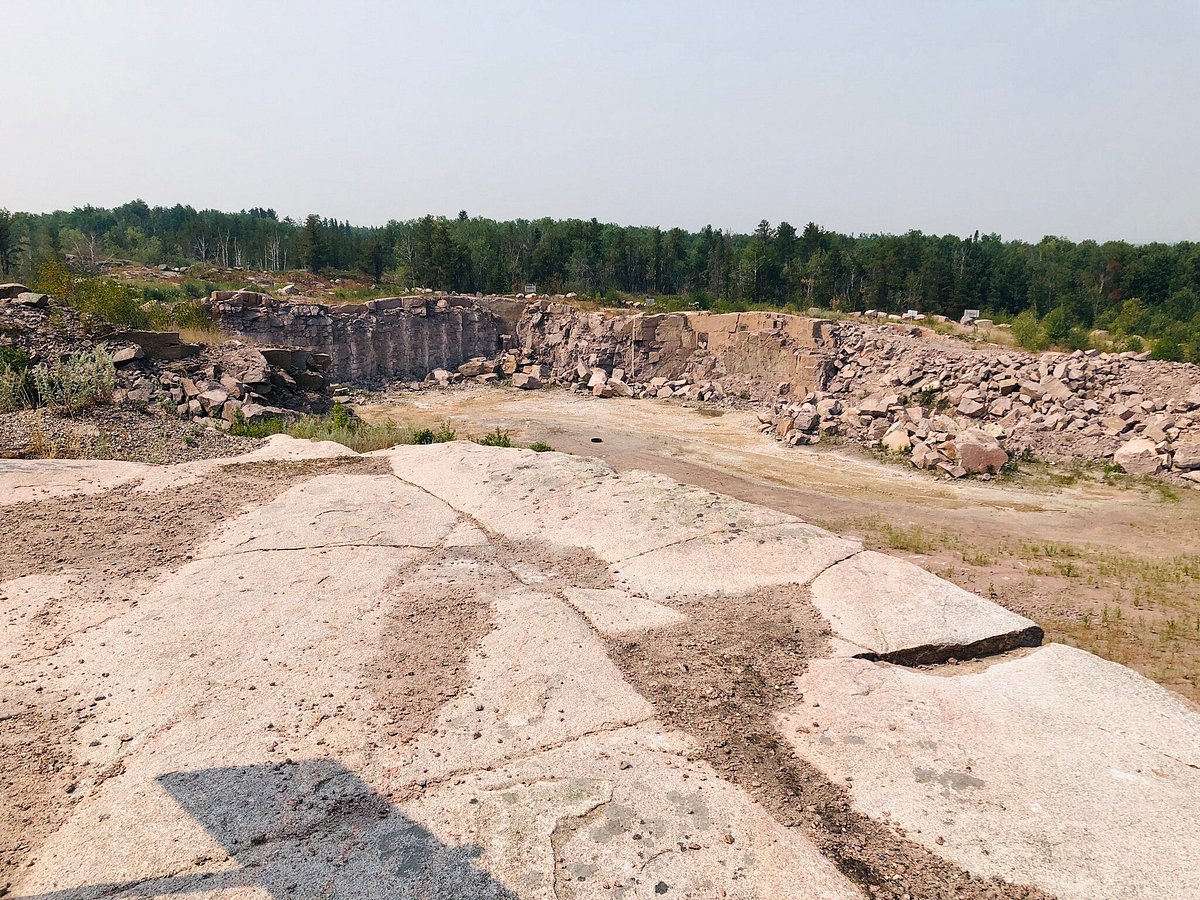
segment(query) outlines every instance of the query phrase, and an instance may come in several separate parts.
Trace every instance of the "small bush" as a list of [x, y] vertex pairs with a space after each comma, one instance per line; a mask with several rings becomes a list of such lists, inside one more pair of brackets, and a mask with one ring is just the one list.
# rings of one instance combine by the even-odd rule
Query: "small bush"
[[13, 412], [33, 405], [32, 386], [27, 369], [0, 363], [0, 413]]
[[182, 329], [208, 330], [213, 324], [206, 305], [202, 301], [190, 299], [178, 301], [171, 309], [172, 316], [176, 324]]
[[532, 444], [529, 449], [537, 453], [552, 452], [554, 448], [550, 445], [542, 441], [539, 441]]
[[1015, 318], [1012, 324], [1012, 334], [1018, 345], [1027, 350], [1037, 352], [1045, 349], [1049, 344], [1049, 338], [1045, 329], [1033, 309], [1027, 309]]
[[502, 429], [497, 426], [493, 431], [474, 439], [475, 442], [483, 446], [509, 448], [512, 446], [511, 440], [508, 432]]
[[10, 346], [0, 346], [0, 366], [5, 366], [18, 371], [24, 371], [29, 368], [30, 358], [28, 354], [19, 348]]
[[59, 362], [41, 364], [30, 370], [37, 403], [69, 415], [96, 405], [109, 402], [116, 382], [116, 372], [111, 357], [100, 347], [89, 353], [74, 354]]

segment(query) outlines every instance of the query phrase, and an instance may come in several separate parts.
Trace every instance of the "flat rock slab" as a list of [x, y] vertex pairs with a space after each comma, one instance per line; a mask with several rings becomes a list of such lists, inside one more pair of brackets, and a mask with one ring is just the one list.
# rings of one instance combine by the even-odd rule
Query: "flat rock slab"
[[276, 461], [296, 461], [353, 457], [359, 455], [342, 444], [331, 441], [309, 441], [282, 434], [269, 436], [263, 445], [250, 452], [235, 457], [207, 459], [169, 466], [149, 466], [137, 488], [138, 491], [154, 491], [195, 483], [205, 476], [227, 465], [234, 464]]
[[846, 540], [791, 517], [637, 470], [618, 474], [599, 461], [558, 454], [518, 451], [505, 458], [467, 441], [428, 447], [402, 447], [382, 452], [401, 478], [419, 486], [496, 533], [518, 540], [536, 540], [567, 548], [584, 548], [611, 564], [611, 570], [626, 589], [656, 599], [695, 594], [742, 594], [757, 588], [782, 584], [805, 584], [830, 565], [862, 549], [858, 542]]
[[139, 479], [155, 467], [139, 463], [115, 461], [58, 459], [54, 460], [0, 460], [0, 506], [48, 499], [76, 494], [96, 494]]
[[691, 538], [731, 528], [745, 528], [790, 521], [791, 517], [642, 471], [616, 472], [599, 460], [521, 450], [496, 451], [470, 442], [459, 441], [439, 445], [399, 447], [374, 454], [388, 459], [399, 477], [424, 489], [493, 532], [518, 540], [535, 540], [564, 548], [583, 548], [611, 563]]
[[[271, 502], [239, 518], [225, 530], [218, 540], [212, 542], [198, 554], [206, 557], [268, 551], [316, 549], [337, 546], [379, 546], [433, 548], [439, 545], [461, 521], [450, 507], [425, 492], [388, 475], [337, 474], [314, 477], [291, 488]], [[363, 497], [372, 498], [369, 507], [363, 504]]]
[[1200, 897], [1200, 717], [1172, 694], [1127, 668], [1062, 645], [1050, 645], [966, 674], [953, 674], [956, 667], [924, 671], [857, 659], [815, 661], [799, 682], [805, 701], [782, 719], [781, 727], [796, 750], [835, 780], [848, 780], [854, 806], [875, 818], [888, 817], [912, 838], [970, 871], [1036, 885], [1064, 899]]
[[834, 635], [862, 649], [856, 654], [914, 666], [1007, 651], [1022, 646], [1040, 645], [1043, 631], [1034, 622], [967, 591], [908, 562], [867, 550], [841, 561], [825, 570], [812, 583], [812, 602], [831, 625]]
[[[142, 477], [147, 490], [207, 478], [217, 466], [234, 466], [234, 476], [214, 480], [211, 500], [229, 514], [178, 555], [164, 549], [189, 535], [164, 534], [135, 572], [110, 579], [90, 555], [51, 575], [20, 567], [0, 588], [0, 728], [22, 728], [21, 767], [0, 769], [4, 785], [25, 803], [10, 896], [46, 900], [125, 896], [415, 898], [851, 898], [864, 896], [808, 831], [764, 804], [754, 769], [725, 768], [677, 713], [622, 653], [655, 637], [708, 648], [714, 632], [688, 637], [698, 618], [739, 605], [740, 623], [779, 613], [763, 597], [786, 598], [781, 636], [810, 613], [809, 584], [844, 656], [813, 661], [798, 682], [805, 699], [779, 719], [789, 744], [834, 780], [849, 780], [853, 804], [969, 871], [1035, 883], [1062, 897], [1199, 896], [1200, 718], [1167, 693], [1125, 669], [1055, 645], [1010, 658], [920, 671], [854, 657], [1012, 641], [1032, 624], [913, 568], [792, 518], [642, 472], [617, 473], [593, 460], [458, 443], [384, 451], [385, 466], [295, 468], [281, 493], [246, 491], [264, 462], [347, 455], [345, 448], [278, 439], [240, 458], [161, 468], [20, 462], [26, 498], [103, 489]], [[643, 674], [680, 689], [717, 677], [709, 693], [683, 701], [716, 705], [728, 679], [753, 680], [759, 662], [786, 686], [801, 672], [804, 656], [781, 664], [770, 629], [739, 672], [720, 653]], [[139, 499], [137, 528], [163, 522], [174, 491]]]

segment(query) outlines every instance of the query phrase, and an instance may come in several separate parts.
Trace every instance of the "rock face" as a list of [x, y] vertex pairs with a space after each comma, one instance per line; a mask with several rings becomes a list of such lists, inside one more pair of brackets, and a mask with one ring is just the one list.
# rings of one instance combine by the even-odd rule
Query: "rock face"
[[336, 380], [358, 380], [388, 377], [420, 379], [436, 368], [455, 369], [471, 357], [492, 356], [505, 346], [505, 320], [469, 298], [420, 296], [387, 298], [359, 304], [331, 305], [292, 302], [249, 291], [217, 291], [208, 302], [215, 321], [223, 328], [262, 343], [295, 346], [330, 356], [329, 375]]
[[[21, 518], [0, 515], [0, 598], [4, 727], [30, 738], [7, 743], [5, 798], [24, 811], [0, 865], [0, 883], [12, 897], [205, 894], [258, 892], [273, 897], [333, 884], [339, 897], [587, 898], [592, 896], [789, 898], [966, 897], [1156, 898], [1200, 896], [1200, 714], [1131, 670], [1060, 645], [1042, 646], [1035, 624], [920, 570], [783, 514], [639, 471], [616, 472], [596, 460], [457, 442], [368, 454], [276, 436], [253, 455], [167, 467], [63, 460], [0, 462], [0, 506], [23, 502]], [[158, 524], [117, 534], [95, 526], [118, 503], [123, 521]]]
[[709, 313], [619, 314], [582, 311], [569, 304], [543, 300], [527, 304], [517, 326], [522, 352], [545, 365], [551, 378], [565, 385], [579, 384], [591, 392], [607, 383], [612, 373], [620, 373], [616, 380], [629, 387], [606, 396], [656, 397], [665, 395], [690, 400], [719, 400], [728, 393], [758, 399], [776, 395], [781, 383], [802, 394], [823, 384], [825, 362], [817, 351], [828, 346], [832, 323], [772, 313]]
[[487, 376], [488, 383], [515, 374], [520, 366], [539, 365], [538, 382], [568, 386], [600, 398], [649, 398], [709, 402], [746, 398], [768, 406], [762, 429], [791, 445], [814, 444], [827, 437], [841, 437], [908, 453], [915, 467], [954, 477], [997, 473], [1011, 457], [1027, 451], [1043, 459], [1111, 459], [1120, 446], [1134, 439], [1153, 442], [1157, 464], [1145, 458], [1133, 464], [1141, 471], [1191, 471], [1189, 449], [1175, 462], [1176, 451], [1200, 433], [1200, 367], [1145, 360], [1136, 355], [1086, 352], [1034, 355], [1012, 350], [970, 348], [939, 341], [922, 327], [896, 323], [879, 326], [763, 312], [631, 314], [583, 311], [565, 302], [533, 298], [401, 297], [344, 306], [293, 303], [246, 291], [214, 293], [210, 306], [222, 326], [260, 341], [297, 345], [329, 353], [331, 378], [356, 379], [395, 376], [420, 379], [439, 369], [451, 374], [436, 383]]

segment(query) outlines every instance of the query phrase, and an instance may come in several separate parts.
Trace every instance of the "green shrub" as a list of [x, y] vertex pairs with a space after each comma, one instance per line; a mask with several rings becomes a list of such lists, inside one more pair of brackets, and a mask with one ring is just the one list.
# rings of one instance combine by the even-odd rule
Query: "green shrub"
[[474, 439], [475, 442], [484, 446], [508, 448], [512, 446], [511, 440], [508, 432], [502, 429], [497, 426], [493, 431]]
[[191, 297], [197, 286], [206, 287], [206, 283], [194, 282], [184, 283], [193, 286], [190, 291], [164, 285], [146, 284], [137, 289], [100, 277], [77, 275], [59, 261], [49, 261], [38, 269], [37, 287], [44, 292], [62, 299], [78, 310], [85, 324], [104, 323], [140, 329], [169, 330], [175, 327], [205, 329], [211, 325], [206, 306], [199, 297]]
[[435, 443], [434, 432], [428, 428], [423, 428], [412, 432], [412, 443], [418, 445], [430, 445]]
[[27, 369], [0, 362], [0, 413], [13, 412], [33, 405], [32, 386]]
[[116, 372], [111, 358], [103, 348], [97, 347], [93, 352], [70, 355], [61, 361], [41, 364], [30, 370], [37, 404], [69, 415], [89, 407], [109, 402], [116, 382]]
[[202, 300], [186, 299], [177, 302], [171, 309], [172, 316], [176, 324], [181, 328], [203, 330], [209, 329], [213, 324], [206, 305]]
[[454, 441], [457, 437], [456, 431], [449, 420], [443, 420], [437, 428], [433, 431], [433, 442], [438, 443]]
[[186, 280], [181, 284], [180, 288], [184, 296], [189, 299], [196, 300], [200, 300], [205, 298], [210, 295], [213, 291], [218, 290], [218, 285], [210, 281]]
[[1033, 309], [1027, 309], [1015, 318], [1012, 324], [1012, 334], [1018, 345], [1027, 350], [1035, 352], [1043, 350], [1049, 345], [1049, 339], [1045, 329]]
[[19, 348], [11, 346], [0, 346], [0, 366], [5, 366], [18, 371], [24, 371], [29, 368], [30, 358], [28, 354]]
[[530, 445], [530, 449], [537, 453], [552, 452], [554, 448], [550, 445], [542, 441], [538, 441]]

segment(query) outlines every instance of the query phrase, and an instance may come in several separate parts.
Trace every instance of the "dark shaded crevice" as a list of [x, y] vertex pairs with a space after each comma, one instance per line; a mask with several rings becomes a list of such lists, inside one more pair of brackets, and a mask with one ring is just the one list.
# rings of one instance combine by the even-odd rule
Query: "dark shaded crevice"
[[1017, 649], [1040, 647], [1045, 635], [1041, 626], [1032, 625], [1026, 628], [986, 638], [966, 644], [927, 644], [884, 653], [866, 652], [855, 654], [853, 658], [877, 662], [883, 662], [906, 667], [918, 667], [940, 665], [948, 662], [982, 658], [1007, 653]]

